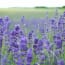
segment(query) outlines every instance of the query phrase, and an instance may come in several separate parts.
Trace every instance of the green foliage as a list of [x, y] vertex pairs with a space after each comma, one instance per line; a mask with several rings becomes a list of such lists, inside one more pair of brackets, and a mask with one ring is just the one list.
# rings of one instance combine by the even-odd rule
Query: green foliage
[[47, 8], [49, 7], [42, 6], [38, 6], [34, 8], [40, 8], [45, 9], [43, 8]]
[[61, 7], [64, 8], [65, 8], [65, 6]]

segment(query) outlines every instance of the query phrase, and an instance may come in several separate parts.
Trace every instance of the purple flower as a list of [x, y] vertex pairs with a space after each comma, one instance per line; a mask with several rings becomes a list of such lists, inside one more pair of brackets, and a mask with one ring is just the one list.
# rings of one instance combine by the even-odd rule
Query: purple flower
[[7, 23], [9, 21], [9, 17], [7, 16], [5, 16], [4, 19]]
[[2, 43], [3, 39], [0, 38], [0, 50], [2, 47]]
[[28, 39], [32, 39], [32, 32], [29, 32], [28, 37]]
[[10, 35], [13, 36], [17, 35], [16, 34], [14, 30], [13, 30]]
[[34, 44], [38, 44], [39, 39], [35, 38], [37, 39], [34, 39]]
[[36, 49], [37, 47], [37, 45], [35, 43], [33, 46], [33, 49]]
[[27, 65], [32, 65], [29, 63], [29, 62], [25, 64]]
[[56, 42], [56, 45], [58, 49], [61, 48], [62, 48], [62, 40], [60, 40]]
[[16, 63], [16, 65], [22, 65], [22, 59], [20, 58], [19, 57]]
[[45, 49], [49, 49], [50, 42], [46, 39], [43, 39], [43, 46]]
[[20, 30], [20, 25], [15, 25], [15, 30], [18, 31]]
[[31, 63], [33, 58], [33, 53], [32, 49], [28, 49], [26, 57], [27, 57], [27, 64], [28, 62]]
[[65, 41], [65, 29], [62, 33], [62, 41]]
[[61, 51], [56, 49], [54, 53], [55, 53], [56, 56], [59, 56], [62, 52]]
[[24, 44], [22, 43], [27, 44], [27, 38], [24, 36], [22, 36], [21, 39], [21, 44]]
[[25, 36], [22, 36], [21, 38], [20, 47], [21, 51], [27, 51], [28, 47], [27, 49], [27, 40]]
[[0, 25], [3, 26], [4, 24], [3, 18], [0, 17]]
[[22, 57], [26, 56], [27, 52], [23, 51], [21, 52], [21, 56], [24, 56]]
[[37, 49], [40, 53], [43, 49], [43, 42], [44, 41], [40, 40], [38, 42], [38, 47], [37, 48], [39, 49]]
[[53, 25], [55, 24], [55, 20], [53, 18], [51, 21], [52, 26]]
[[4, 19], [4, 26], [5, 30], [4, 28], [6, 34], [8, 34], [10, 30], [11, 21], [10, 20], [8, 16], [7, 15]]
[[43, 61], [47, 58], [46, 57], [45, 55], [41, 55], [40, 57], [40, 61], [44, 62]]
[[54, 41], [56, 45], [56, 48], [59, 48], [57, 49], [62, 48], [62, 41], [60, 35], [59, 36], [58, 34], [54, 36]]
[[17, 43], [12, 43], [11, 46], [17, 48], [19, 47]]
[[65, 63], [63, 59], [61, 59], [57, 61], [57, 64], [60, 65], [65, 65]]
[[5, 55], [0, 58], [1, 60], [1, 65], [6, 65], [6, 64], [8, 60], [6, 55]]

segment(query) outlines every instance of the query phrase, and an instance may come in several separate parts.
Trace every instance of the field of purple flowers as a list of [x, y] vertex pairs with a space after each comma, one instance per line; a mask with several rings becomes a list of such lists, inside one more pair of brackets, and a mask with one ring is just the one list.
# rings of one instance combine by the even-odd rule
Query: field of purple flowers
[[53, 14], [56, 16], [49, 18], [48, 14], [48, 12], [44, 18], [35, 18], [28, 20], [24, 17], [26, 16], [22, 16], [21, 20], [19, 21], [21, 22], [12, 22], [8, 16], [2, 17], [4, 18], [0, 17], [0, 65], [65, 65], [65, 12], [61, 13], [63, 14], [58, 14], [58, 12], [55, 13], [57, 14]]

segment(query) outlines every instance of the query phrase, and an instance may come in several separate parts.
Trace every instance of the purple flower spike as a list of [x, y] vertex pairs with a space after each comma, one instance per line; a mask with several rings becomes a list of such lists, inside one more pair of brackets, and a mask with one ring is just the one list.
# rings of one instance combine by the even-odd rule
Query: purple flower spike
[[0, 39], [0, 50], [2, 47], [2, 41], [4, 40]]
[[0, 16], [0, 25], [3, 26], [4, 24], [4, 22], [2, 18]]
[[56, 48], [59, 48], [57, 49], [62, 48], [62, 40], [60, 36], [60, 34], [59, 36], [58, 34], [54, 36], [54, 43], [56, 44]]
[[16, 43], [12, 43], [11, 47], [12, 46], [16, 48], [18, 48], [18, 44]]
[[21, 44], [24, 44], [22, 43], [27, 44], [27, 40], [25, 36], [22, 36], [21, 39]]
[[27, 62], [31, 63], [33, 58], [33, 54], [32, 49], [28, 49], [27, 54]]
[[49, 41], [47, 39], [43, 39], [43, 46], [45, 49], [49, 49], [49, 45], [50, 45]]
[[55, 22], [55, 20], [53, 18], [51, 21], [51, 24], [54, 24]]
[[65, 63], [63, 59], [61, 59], [57, 61], [57, 64], [60, 65], [65, 65]]
[[39, 39], [38, 41], [38, 39], [34, 39], [34, 44], [38, 44]]
[[8, 18], [10, 17], [6, 16], [3, 18], [7, 21], [10, 19]]
[[15, 30], [18, 31], [20, 30], [20, 25], [18, 24], [19, 25], [15, 25]]
[[16, 65], [22, 65], [22, 59], [20, 58], [19, 57], [16, 63]]
[[21, 38], [20, 47], [21, 51], [27, 51], [28, 47], [27, 49], [27, 40], [25, 36], [22, 36]]

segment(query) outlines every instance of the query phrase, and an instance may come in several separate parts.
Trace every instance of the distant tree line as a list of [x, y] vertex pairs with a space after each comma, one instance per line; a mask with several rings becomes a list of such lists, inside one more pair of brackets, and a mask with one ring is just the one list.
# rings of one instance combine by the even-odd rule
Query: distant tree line
[[[49, 7], [42, 6], [38, 6], [34, 8], [43, 8], [41, 9], [46, 8], [47, 8]], [[65, 6], [61, 6], [63, 7], [56, 7], [59, 8], [65, 8]]]
[[37, 7], [34, 8], [47, 8], [49, 7], [41, 6], [37, 6]]
[[65, 6], [61, 7], [64, 8], [65, 8]]

